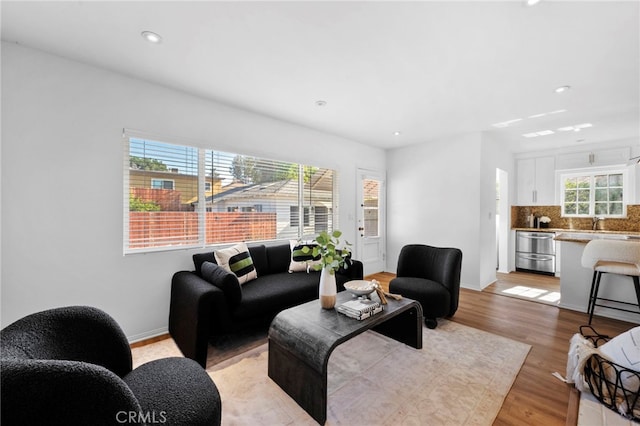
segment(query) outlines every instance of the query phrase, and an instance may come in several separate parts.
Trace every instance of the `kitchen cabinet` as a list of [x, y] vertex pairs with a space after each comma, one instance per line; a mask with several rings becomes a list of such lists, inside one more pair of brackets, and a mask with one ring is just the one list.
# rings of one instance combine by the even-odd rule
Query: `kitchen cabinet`
[[522, 205], [526, 206], [533, 205], [555, 205], [555, 159], [552, 155], [547, 157], [542, 157], [522, 159], [517, 160], [517, 193], [518, 205]]
[[631, 155], [629, 146], [621, 148], [617, 148], [597, 150], [579, 152], [563, 154], [557, 156], [557, 169], [562, 170], [567, 169], [584, 168], [615, 165], [626, 164]]

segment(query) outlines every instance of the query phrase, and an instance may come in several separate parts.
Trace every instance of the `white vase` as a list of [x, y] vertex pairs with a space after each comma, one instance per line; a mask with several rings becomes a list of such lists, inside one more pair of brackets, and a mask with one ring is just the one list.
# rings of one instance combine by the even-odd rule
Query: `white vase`
[[335, 275], [331, 273], [331, 269], [327, 267], [324, 267], [321, 272], [319, 287], [319, 294], [320, 304], [323, 309], [333, 309], [335, 305], [336, 301], [336, 297], [337, 291]]

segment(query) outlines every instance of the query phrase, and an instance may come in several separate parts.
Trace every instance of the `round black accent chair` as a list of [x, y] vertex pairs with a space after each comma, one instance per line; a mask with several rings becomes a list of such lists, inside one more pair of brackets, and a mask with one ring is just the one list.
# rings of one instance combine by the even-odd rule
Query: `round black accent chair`
[[1, 422], [2, 426], [19, 425], [85, 425], [160, 424], [178, 426], [221, 425], [221, 399], [217, 388], [205, 370], [196, 362], [188, 358], [174, 357], [151, 361], [132, 370], [131, 350], [125, 335], [113, 318], [99, 309], [85, 306], [70, 306], [31, 314], [11, 324], [0, 331], [1, 405]]
[[462, 257], [462, 251], [456, 248], [443, 248], [417, 244], [403, 246], [398, 258], [397, 277], [390, 281], [389, 287], [390, 293], [397, 293], [421, 303], [426, 326], [433, 330], [437, 325], [437, 318], [454, 316], [458, 306]]

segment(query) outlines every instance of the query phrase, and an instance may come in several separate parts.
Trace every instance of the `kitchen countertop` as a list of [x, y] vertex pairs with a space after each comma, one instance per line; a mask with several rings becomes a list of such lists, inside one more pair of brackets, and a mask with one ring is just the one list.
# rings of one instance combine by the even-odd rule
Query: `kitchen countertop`
[[636, 231], [625, 231], [587, 230], [573, 229], [551, 228], [512, 228], [513, 230], [520, 231], [543, 232], [557, 233], [554, 239], [558, 241], [579, 242], [586, 243], [594, 239], [616, 239], [623, 240], [640, 241], [640, 232]]

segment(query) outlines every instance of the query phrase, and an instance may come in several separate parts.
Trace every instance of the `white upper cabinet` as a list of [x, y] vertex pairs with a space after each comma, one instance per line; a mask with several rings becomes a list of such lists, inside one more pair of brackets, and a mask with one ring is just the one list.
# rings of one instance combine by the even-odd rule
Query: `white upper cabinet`
[[521, 159], [517, 161], [517, 191], [518, 205], [555, 205], [555, 159], [552, 155], [548, 157], [544, 157]]
[[624, 147], [618, 148], [598, 150], [578, 152], [575, 153], [561, 154], [557, 156], [557, 170], [595, 167], [625, 164], [630, 157], [630, 147]]

